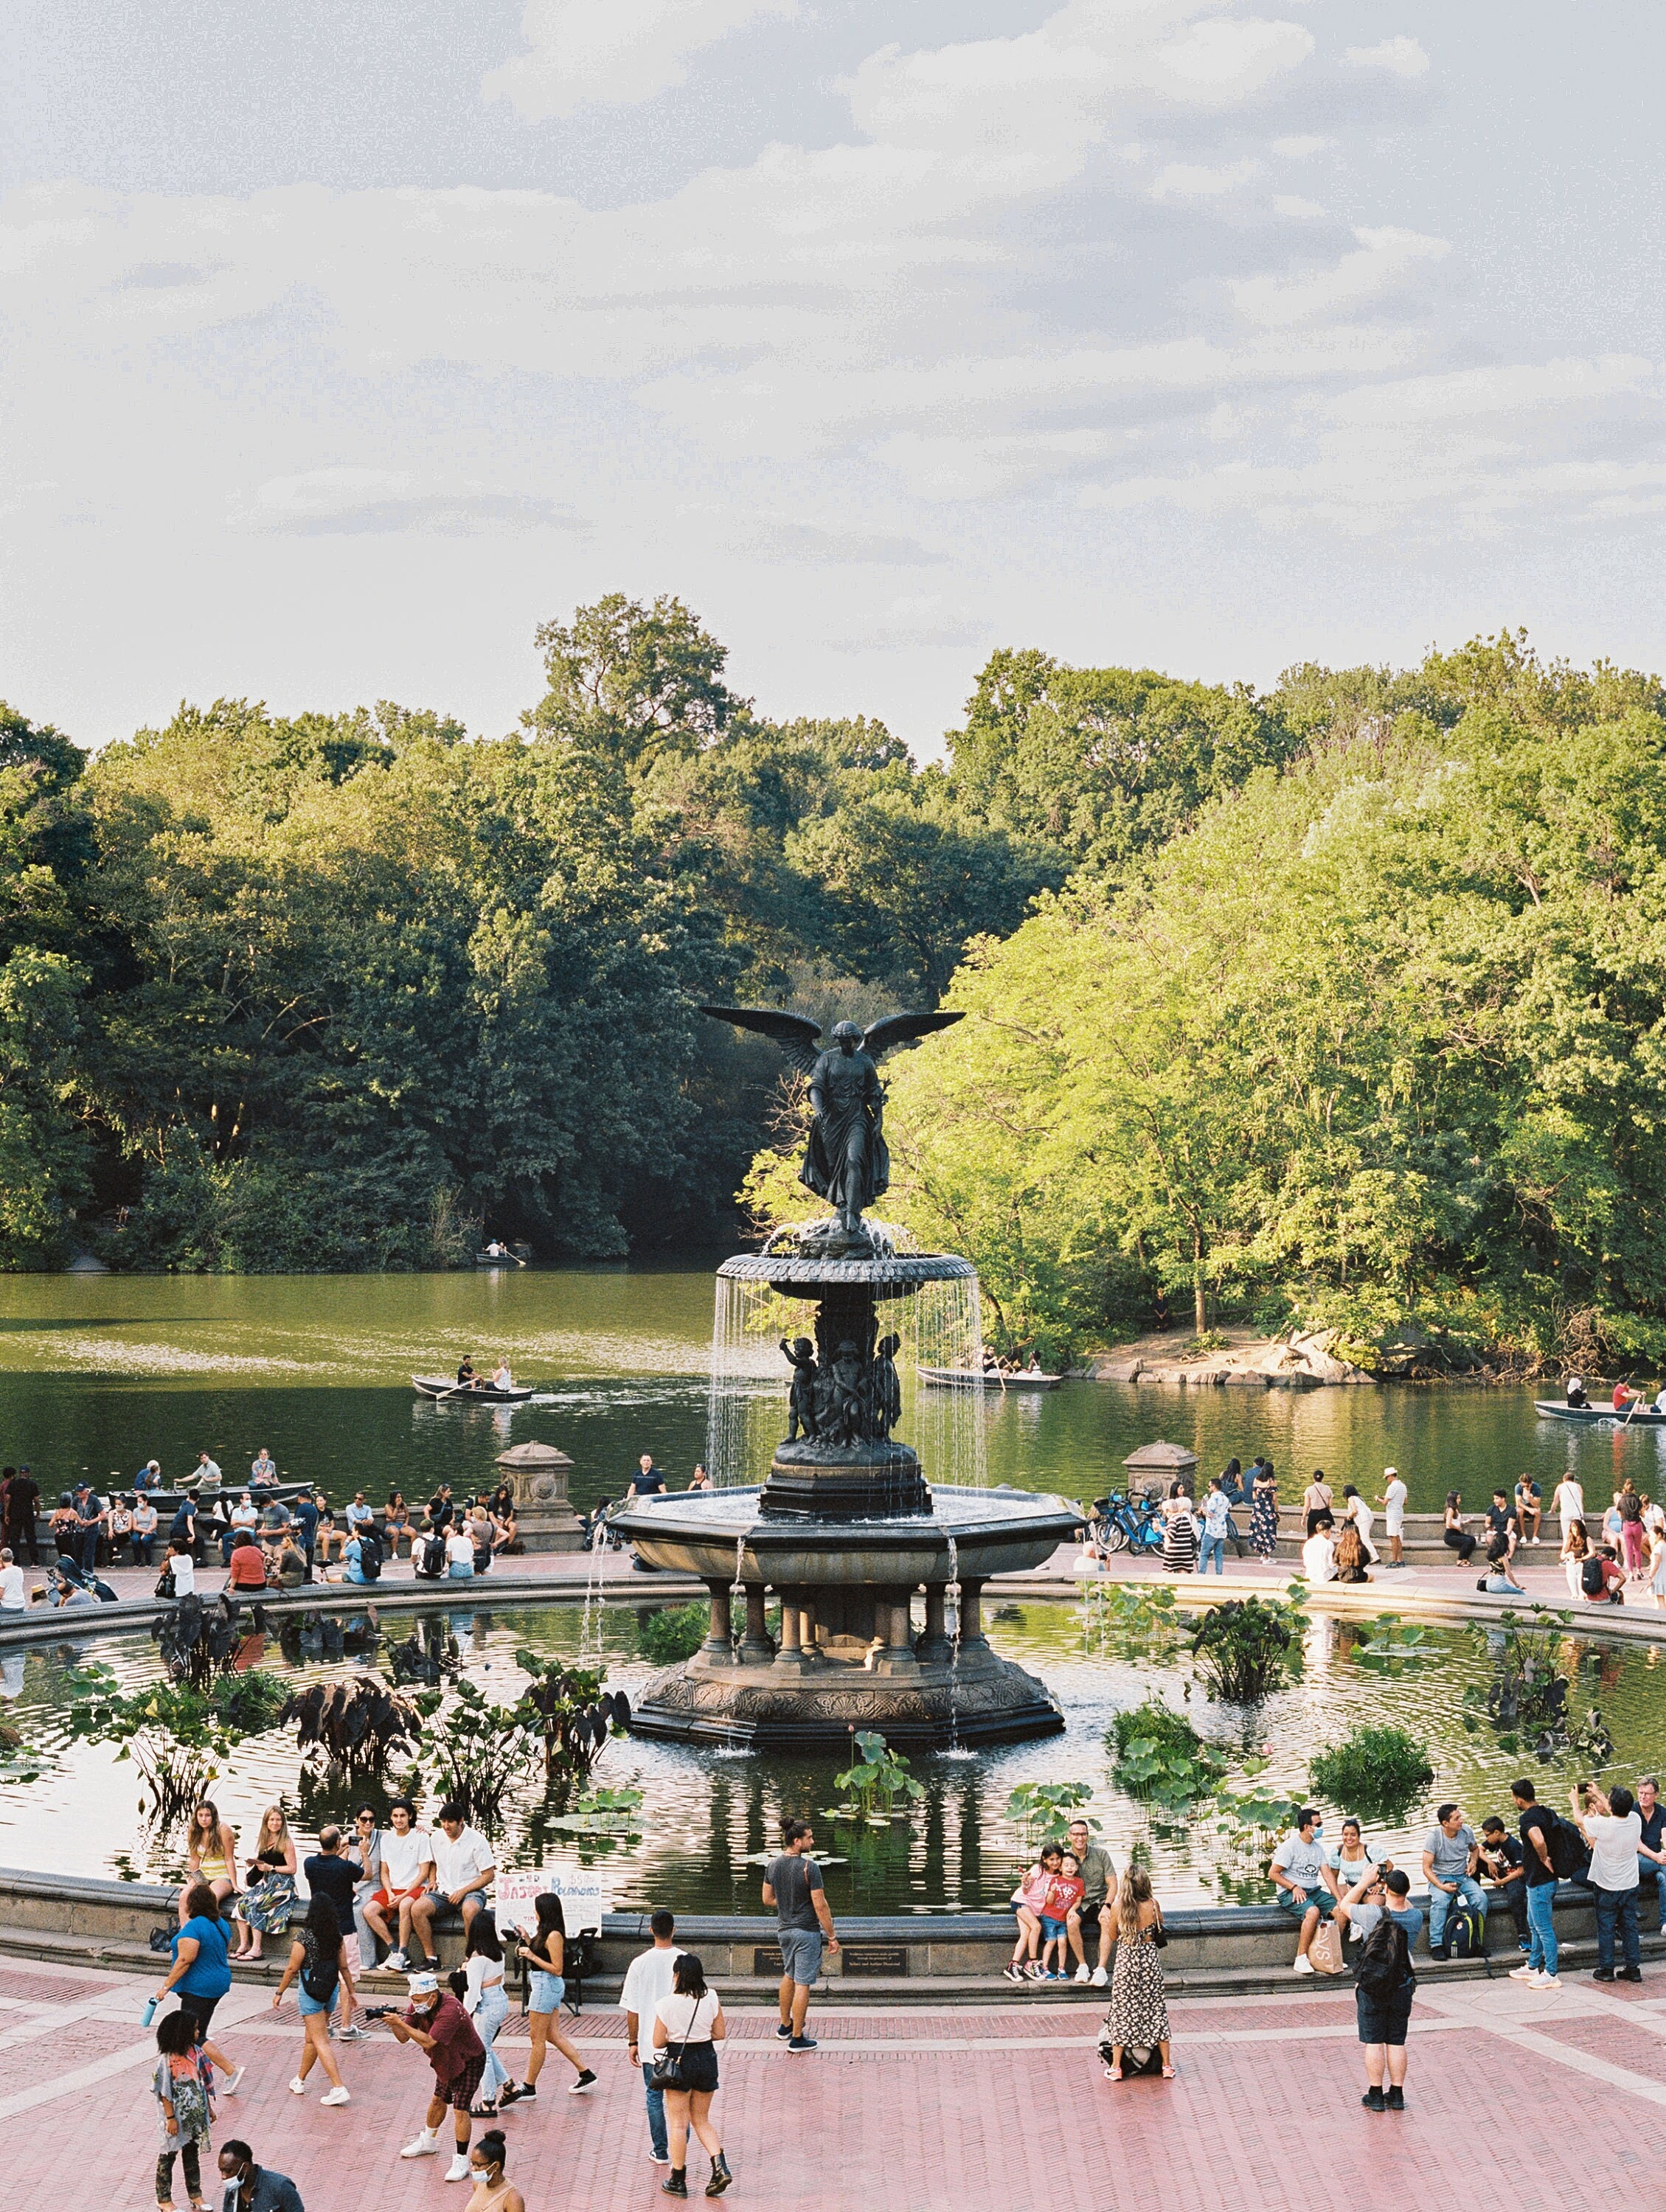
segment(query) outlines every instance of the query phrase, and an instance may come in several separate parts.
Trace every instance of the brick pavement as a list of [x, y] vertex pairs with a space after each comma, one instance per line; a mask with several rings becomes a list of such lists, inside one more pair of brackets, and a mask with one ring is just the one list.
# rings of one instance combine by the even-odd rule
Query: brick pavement
[[[1559, 1997], [1503, 1981], [1462, 1984], [1420, 1996], [1414, 2017], [1407, 2114], [1371, 2116], [1357, 2103], [1363, 2081], [1347, 1992], [1300, 1990], [1263, 1997], [1178, 2001], [1171, 2007], [1179, 2081], [1104, 2084], [1081, 2012], [1043, 2006], [819, 2012], [821, 2052], [794, 2060], [775, 2043], [769, 2014], [739, 2014], [716, 2111], [739, 2179], [731, 2203], [832, 2212], [1263, 2212], [1299, 2204], [1326, 2212], [1474, 2212], [1508, 2202], [1513, 2212], [1555, 2212], [1618, 2187], [1655, 2202], [1666, 2144], [1666, 1978], [1651, 1976], [1639, 1990], [1571, 1980]], [[149, 2204], [154, 2130], [141, 1978], [0, 1959], [0, 2117], [8, 2118], [9, 2202], [51, 2212], [128, 2212]], [[310, 2212], [460, 2212], [468, 2191], [443, 2183], [443, 2160], [398, 2161], [424, 2101], [427, 2069], [416, 2054], [376, 2038], [341, 2052], [353, 2106], [331, 2112], [288, 2094], [300, 2033], [292, 2009], [274, 2017], [264, 1991], [237, 1988], [221, 2009], [216, 2034], [249, 2069], [241, 2094], [222, 2103], [216, 2141], [244, 2134], [263, 2160], [295, 2177]], [[623, 2059], [615, 2014], [586, 2014], [573, 2030], [602, 2077], [591, 2096], [568, 2098], [558, 2058], [546, 2069], [544, 2100], [508, 2116], [512, 2172], [532, 2211], [641, 2212], [662, 2201], [647, 2155], [640, 2087]], [[513, 2069], [521, 2063], [525, 2024], [513, 2018], [500, 2044]]]

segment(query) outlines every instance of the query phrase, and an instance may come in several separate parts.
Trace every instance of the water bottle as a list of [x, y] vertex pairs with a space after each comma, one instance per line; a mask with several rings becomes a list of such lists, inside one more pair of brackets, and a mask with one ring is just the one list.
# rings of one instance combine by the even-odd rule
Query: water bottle
[[141, 2019], [141, 2025], [148, 2028], [152, 2025], [158, 2008], [158, 1999], [153, 1996], [145, 2002]]

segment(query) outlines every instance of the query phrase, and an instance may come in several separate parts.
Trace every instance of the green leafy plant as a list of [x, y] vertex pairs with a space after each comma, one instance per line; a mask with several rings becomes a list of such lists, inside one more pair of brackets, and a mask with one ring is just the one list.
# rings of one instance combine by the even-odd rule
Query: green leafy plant
[[1433, 1782], [1434, 1770], [1422, 1745], [1396, 1725], [1358, 1726], [1337, 1744], [1320, 1750], [1309, 1763], [1309, 1778], [1314, 1791], [1341, 1809], [1394, 1821], [1401, 1819]]
[[1253, 1597], [1214, 1606], [1195, 1626], [1190, 1641], [1195, 1668], [1213, 1696], [1225, 1702], [1250, 1705], [1281, 1686], [1299, 1665], [1302, 1614], [1298, 1606], [1276, 1600]]
[[0, 1787], [8, 1784], [21, 1785], [35, 1781], [52, 1763], [49, 1754], [28, 1741], [22, 1731], [10, 1722], [0, 1721]]
[[1039, 1834], [1060, 1826], [1075, 1809], [1091, 1801], [1094, 1794], [1092, 1785], [1079, 1781], [1055, 1783], [1029, 1782], [1019, 1784], [1010, 1793], [1006, 1808], [1006, 1818], [1019, 1829], [1019, 1850], [1027, 1856]]
[[1169, 1658], [1177, 1650], [1183, 1631], [1174, 1588], [1169, 1583], [1097, 1582], [1085, 1584], [1080, 1603], [1083, 1636], [1100, 1650], [1160, 1660]]
[[461, 1679], [449, 1691], [435, 1688], [420, 1692], [414, 1701], [424, 1721], [420, 1757], [432, 1776], [439, 1796], [462, 1803], [469, 1820], [490, 1835], [502, 1829], [503, 1799], [537, 1766], [543, 1751], [542, 1734], [525, 1705], [507, 1706], [489, 1701], [476, 1686]]
[[698, 1650], [708, 1633], [710, 1615], [708, 1605], [693, 1603], [651, 1613], [637, 1627], [636, 1642], [641, 1655], [655, 1665], [666, 1666], [689, 1659]]
[[1496, 1625], [1473, 1624], [1469, 1634], [1494, 1662], [1492, 1679], [1485, 1687], [1471, 1684], [1465, 1691], [1461, 1719], [1470, 1734], [1485, 1723], [1496, 1733], [1500, 1749], [1509, 1752], [1529, 1747], [1543, 1765], [1560, 1753], [1575, 1751], [1599, 1767], [1614, 1756], [1613, 1740], [1600, 1711], [1590, 1707], [1583, 1722], [1573, 1718], [1568, 1711], [1569, 1679], [1561, 1670], [1562, 1647], [1575, 1619], [1572, 1613], [1534, 1605], [1525, 1615], [1512, 1608], [1501, 1613]]
[[924, 1787], [910, 1774], [909, 1759], [891, 1748], [882, 1734], [863, 1730], [854, 1736], [853, 1747], [858, 1755], [848, 1768], [835, 1778], [836, 1787], [850, 1793], [848, 1799], [828, 1811], [835, 1817], [855, 1817], [875, 1825], [886, 1826], [897, 1816], [897, 1799], [913, 1804], [924, 1798]]
[[289, 1686], [272, 1673], [256, 1668], [223, 1677], [210, 1690], [192, 1683], [161, 1682], [132, 1692], [122, 1692], [112, 1669], [95, 1662], [70, 1675], [69, 1730], [79, 1741], [117, 1743], [119, 1759], [132, 1759], [149, 1789], [158, 1813], [180, 1809], [216, 1772], [216, 1762], [247, 1738], [275, 1728], [289, 1699]]
[[590, 1837], [624, 1838], [639, 1832], [636, 1815], [643, 1800], [643, 1791], [633, 1786], [592, 1790], [581, 1796], [568, 1814], [550, 1819], [545, 1825], [558, 1832]]
[[1402, 1624], [1396, 1615], [1381, 1616], [1366, 1636], [1351, 1641], [1344, 1647], [1350, 1662], [1370, 1671], [1397, 1675], [1406, 1668], [1439, 1657], [1441, 1648], [1429, 1632], [1419, 1626]]
[[1224, 1757], [1204, 1743], [1188, 1720], [1156, 1700], [1149, 1701], [1115, 1716], [1111, 1734], [1115, 1744], [1116, 1782], [1132, 1796], [1172, 1808], [1184, 1806], [1216, 1791], [1228, 1771]]
[[605, 1691], [601, 1672], [565, 1666], [529, 1649], [517, 1650], [516, 1663], [532, 1678], [514, 1710], [516, 1717], [538, 1734], [542, 1742], [545, 1777], [549, 1781], [581, 1781], [588, 1778], [611, 1735], [621, 1732], [629, 1711], [623, 1699]]

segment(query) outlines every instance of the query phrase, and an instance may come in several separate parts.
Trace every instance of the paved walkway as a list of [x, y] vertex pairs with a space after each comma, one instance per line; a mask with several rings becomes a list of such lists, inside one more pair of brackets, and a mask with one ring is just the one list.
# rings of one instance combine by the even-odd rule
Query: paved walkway
[[[716, 2112], [739, 2179], [730, 2203], [825, 2212], [1283, 2212], [1296, 2204], [1346, 2212], [1562, 2212], [1572, 2202], [1657, 2203], [1666, 2151], [1666, 1975], [1638, 1987], [1596, 1988], [1584, 1978], [1547, 1996], [1501, 1979], [1420, 1994], [1413, 2018], [1406, 2114], [1367, 2114], [1349, 1994], [1306, 1989], [1254, 1999], [1187, 2000], [1171, 2005], [1178, 2081], [1105, 2084], [1081, 2013], [1044, 2006], [816, 2013], [820, 2052], [792, 2059], [774, 2042], [772, 2014], [735, 2017]], [[153, 2203], [152, 2036], [137, 2025], [148, 1979], [0, 1958], [0, 2091], [9, 2203], [51, 2212], [125, 2212]], [[395, 2212], [465, 2204], [468, 2191], [444, 2185], [445, 2161], [397, 2159], [420, 2117], [429, 2072], [418, 2055], [378, 2035], [341, 2053], [353, 2106], [331, 2112], [288, 2094], [300, 2038], [292, 2003], [276, 2019], [264, 1993], [237, 1987], [221, 2008], [215, 2033], [249, 2069], [239, 2096], [222, 2101], [215, 2140], [246, 2136], [261, 2160], [295, 2178], [309, 2212]], [[539, 2105], [508, 2114], [512, 2175], [532, 2211], [633, 2212], [662, 2202], [617, 2012], [586, 2012], [573, 2032], [601, 2078], [588, 2097], [567, 2096], [564, 2064], [552, 2054]], [[518, 2072], [525, 2025], [513, 2016], [499, 2045]], [[696, 2152], [690, 2176], [697, 2197], [707, 2167]]]

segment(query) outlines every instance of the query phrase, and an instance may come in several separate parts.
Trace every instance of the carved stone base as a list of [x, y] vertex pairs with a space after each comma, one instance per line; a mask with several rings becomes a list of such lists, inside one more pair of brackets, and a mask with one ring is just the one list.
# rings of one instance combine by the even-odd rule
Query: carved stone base
[[904, 1444], [887, 1443], [839, 1447], [808, 1440], [777, 1446], [768, 1480], [760, 1494], [759, 1512], [764, 1518], [844, 1522], [928, 1514], [932, 1497], [915, 1453]]
[[876, 1729], [893, 1745], [909, 1751], [1030, 1740], [1060, 1733], [1066, 1723], [1043, 1683], [1022, 1668], [997, 1657], [986, 1646], [964, 1652], [957, 1679], [947, 1665], [920, 1664], [910, 1652], [907, 1674], [879, 1674], [817, 1653], [793, 1654], [793, 1666], [712, 1666], [703, 1656], [665, 1672], [647, 1685], [631, 1715], [631, 1732], [653, 1738], [774, 1749], [844, 1747], [852, 1729]]

